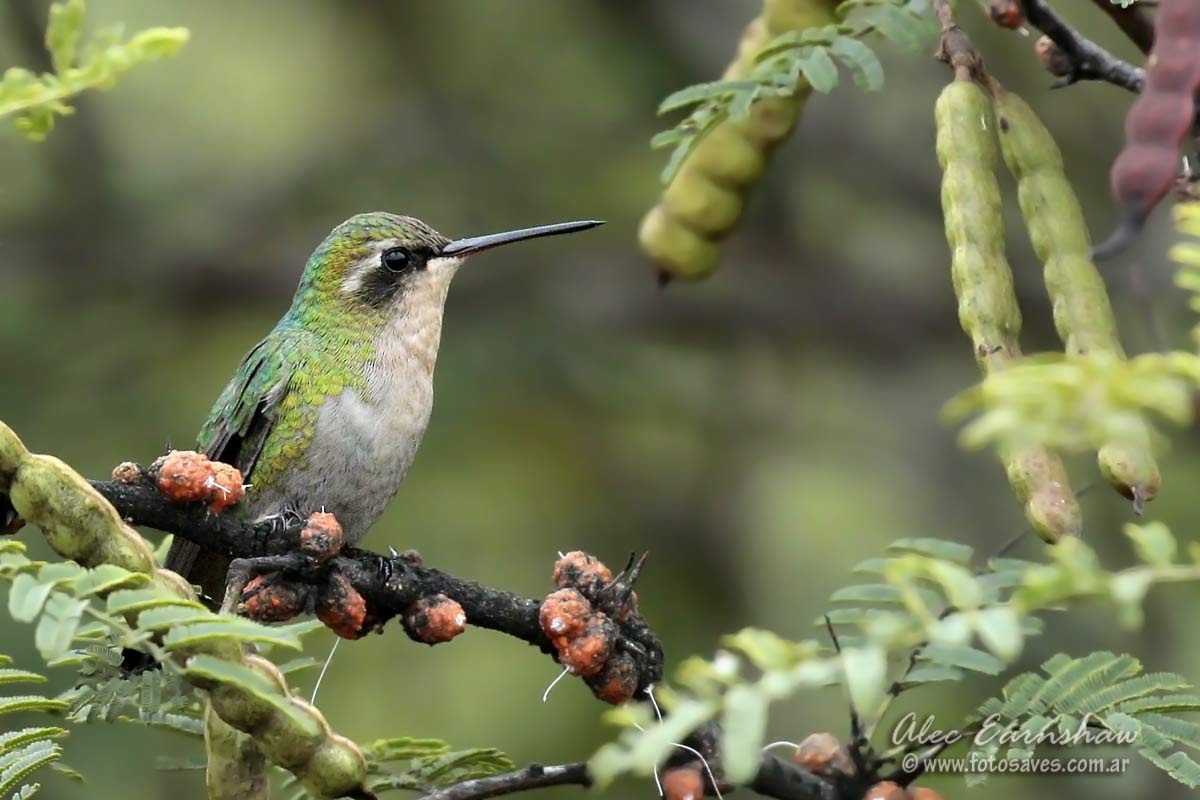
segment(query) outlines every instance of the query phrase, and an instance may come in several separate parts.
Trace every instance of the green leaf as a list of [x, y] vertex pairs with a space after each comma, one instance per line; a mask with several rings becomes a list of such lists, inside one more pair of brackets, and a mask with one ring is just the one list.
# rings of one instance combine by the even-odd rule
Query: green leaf
[[49, 20], [46, 32], [46, 47], [50, 53], [54, 70], [61, 75], [74, 65], [78, 42], [82, 32], [84, 9], [84, 0], [68, 0], [64, 3], [53, 3], [50, 8]]
[[146, 610], [152, 608], [171, 606], [179, 606], [197, 609], [205, 609], [202, 605], [196, 601], [186, 600], [167, 593], [166, 589], [156, 588], [143, 588], [145, 589], [119, 590], [114, 592], [107, 597], [106, 604], [106, 609], [109, 614], [118, 615], [125, 615]]
[[874, 27], [885, 37], [901, 47], [911, 51], [918, 51], [927, 45], [925, 34], [926, 30], [917, 20], [900, 11], [897, 6], [889, 2], [868, 6], [858, 16], [858, 20]]
[[21, 574], [16, 576], [11, 586], [9, 594], [9, 611], [15, 621], [25, 623], [32, 622], [40, 613], [45, 602], [54, 588], [54, 583], [41, 583], [30, 574]]
[[1011, 606], [997, 606], [978, 611], [975, 618], [976, 629], [981, 639], [991, 652], [1006, 662], [1014, 661], [1021, 652], [1023, 644], [1023, 637], [1016, 611]]
[[171, 629], [163, 639], [163, 645], [169, 651], [194, 648], [219, 642], [265, 643], [301, 651], [302, 645], [294, 632], [282, 627], [271, 627], [240, 618], [218, 618], [211, 622], [178, 626]]
[[814, 90], [823, 93], [829, 93], [838, 84], [838, 71], [826, 48], [815, 45], [807, 56], [799, 59], [799, 64], [805, 78]]
[[68, 735], [68, 731], [60, 727], [27, 727], [19, 729], [0, 732], [0, 754], [10, 751], [34, 741], [63, 738]]
[[882, 66], [874, 52], [866, 45], [854, 38], [843, 36], [834, 40], [831, 45], [832, 52], [837, 56], [850, 68], [856, 84], [861, 89], [868, 91], [877, 91], [883, 88], [884, 75]]
[[672, 128], [657, 133], [651, 138], [650, 145], [652, 149], [658, 149], [676, 146], [684, 137], [685, 133], [677, 128]]
[[906, 687], [927, 683], [951, 680], [958, 681], [964, 677], [964, 672], [958, 668], [933, 664], [913, 668], [903, 680], [902, 684]]
[[207, 766], [207, 758], [194, 756], [188, 757], [171, 757], [159, 755], [155, 757], [154, 765], [154, 769], [158, 771], [183, 771], [204, 770]]
[[738, 91], [752, 91], [759, 85], [753, 80], [725, 80], [693, 85], [672, 93], [660, 103], [658, 110], [660, 115], [688, 106], [711, 100], [726, 97]]
[[0, 756], [0, 797], [7, 797], [9, 793], [15, 791], [30, 774], [58, 759], [61, 755], [61, 748], [53, 742], [42, 740], [29, 743], [25, 747], [13, 750]]
[[597, 789], [606, 788], [618, 775], [628, 772], [648, 776], [652, 773], [660, 761], [681, 741], [697, 727], [712, 718], [718, 707], [715, 703], [688, 699], [679, 701], [664, 720], [656, 724], [652, 723], [644, 731], [626, 730], [619, 739], [600, 748], [589, 762], [589, 769]]
[[77, 600], [56, 591], [50, 597], [35, 630], [35, 645], [42, 657], [49, 660], [60, 656], [69, 651], [84, 610], [89, 604], [87, 600]]
[[453, 752], [423, 760], [413, 772], [423, 780], [436, 786], [444, 786], [461, 781], [511, 771], [516, 766], [505, 754], [495, 748], [477, 748]]
[[103, 596], [117, 589], [139, 587], [149, 582], [149, 576], [139, 573], [132, 572], [111, 564], [102, 564], [90, 570], [77, 581], [73, 588], [73, 593], [80, 598], [96, 595]]
[[954, 645], [932, 642], [921, 649], [920, 658], [942, 665], [956, 667], [992, 675], [998, 674], [1004, 669], [1005, 663], [989, 653], [964, 645]]
[[753, 628], [745, 628], [735, 634], [723, 636], [721, 641], [724, 646], [742, 652], [758, 668], [765, 671], [787, 669], [812, 656], [814, 652], [812, 648], [783, 638], [769, 631]]
[[281, 673], [286, 676], [318, 666], [321, 662], [312, 657], [301, 657], [279, 664], [278, 667]]
[[835, 591], [830, 598], [830, 602], [899, 603], [901, 596], [899, 589], [889, 584], [863, 584], [844, 587]]
[[236, 686], [251, 693], [260, 699], [273, 700], [283, 696], [282, 690], [271, 680], [257, 671], [238, 663], [227, 661], [208, 655], [197, 655], [188, 659], [184, 673], [189, 680], [199, 681], [203, 684], [224, 684]]
[[1135, 714], [1146, 711], [1164, 712], [1179, 711], [1200, 711], [1200, 696], [1184, 694], [1166, 696], [1158, 695], [1138, 698], [1120, 703], [1115, 707], [1120, 711], [1129, 714]]
[[1167, 566], [1174, 562], [1177, 552], [1177, 542], [1165, 524], [1159, 521], [1153, 521], [1143, 525], [1129, 524], [1124, 525], [1124, 533], [1131, 539], [1140, 559], [1153, 566]]
[[862, 716], [872, 717], [878, 712], [886, 695], [887, 685], [887, 663], [886, 654], [882, 647], [869, 646], [861, 648], [844, 648], [841, 655], [846, 685], [853, 706]]
[[725, 697], [722, 721], [722, 754], [726, 777], [734, 783], [745, 783], [757, 773], [761, 760], [761, 750], [767, 722], [767, 699], [748, 685], [739, 685], [731, 688]]
[[150, 631], [156, 631], [186, 624], [193, 624], [222, 619], [206, 608], [189, 605], [173, 605], [151, 608], [141, 612], [137, 618], [137, 625], [139, 629]]
[[889, 554], [908, 553], [914, 553], [935, 559], [953, 562], [963, 565], [969, 565], [974, 552], [971, 547], [955, 542], [932, 538], [906, 538], [895, 541], [885, 549]]
[[37, 673], [8, 668], [0, 668], [0, 685], [19, 683], [45, 683], [47, 678]]
[[370, 760], [385, 763], [390, 761], [407, 760], [432, 756], [440, 755], [450, 751], [450, 745], [443, 740], [426, 738], [401, 737], [390, 739], [379, 739], [365, 746], [364, 752]]

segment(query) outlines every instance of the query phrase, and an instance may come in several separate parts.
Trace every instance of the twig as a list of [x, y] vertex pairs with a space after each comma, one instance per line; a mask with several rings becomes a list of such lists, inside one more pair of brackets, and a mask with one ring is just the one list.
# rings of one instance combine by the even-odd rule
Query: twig
[[1094, 4], [1107, 14], [1126, 36], [1131, 41], [1135, 44], [1142, 53], [1148, 54], [1154, 42], [1154, 29], [1152, 20], [1141, 3], [1124, 7], [1110, 0], [1093, 0]]
[[1042, 0], [1021, 0], [1022, 10], [1027, 21], [1053, 41], [1067, 58], [1071, 68], [1070, 72], [1055, 84], [1056, 88], [1069, 85], [1082, 80], [1097, 80], [1107, 82], [1135, 93], [1140, 93], [1144, 82], [1144, 71], [1114, 56], [1106, 50], [1080, 34], [1060, 17]]
[[974, 80], [980, 83], [986, 83], [982, 58], [968, 36], [957, 24], [954, 13], [947, 0], [934, 0], [933, 5], [941, 26], [941, 36], [935, 57], [955, 69], [956, 80]]
[[591, 782], [586, 762], [577, 762], [568, 764], [551, 766], [535, 764], [513, 772], [460, 782], [449, 787], [426, 794], [421, 800], [477, 800], [548, 787], [568, 785], [590, 786]]
[[[476, 583], [421, 564], [419, 556], [409, 553], [388, 556], [348, 546], [324, 563], [315, 563], [297, 549], [303, 521], [284, 525], [269, 520], [258, 523], [243, 521], [233, 510], [215, 515], [199, 502], [178, 504], [167, 499], [144, 471], [142, 477], [134, 482], [92, 481], [92, 485], [111, 503], [122, 517], [134, 524], [169, 532], [235, 559], [247, 559], [251, 568], [256, 564], [282, 570], [289, 582], [312, 587], [326, 586], [337, 572], [366, 600], [366, 617], [377, 630], [390, 618], [404, 614], [416, 601], [441, 594], [460, 604], [470, 626], [498, 631], [522, 640], [551, 655], [557, 652], [538, 621], [542, 601]], [[664, 660], [663, 647], [644, 618], [634, 609], [620, 615], [610, 608], [617, 632], [616, 647], [632, 659], [637, 671], [637, 693], [662, 681]], [[641, 563], [613, 585], [611, 604], [624, 606]]]
[[861, 796], [861, 792], [856, 795], [848, 791], [842, 792], [834, 781], [822, 778], [773, 756], [768, 755], [763, 757], [758, 772], [747, 787], [764, 796], [794, 800], [838, 800], [843, 797]]

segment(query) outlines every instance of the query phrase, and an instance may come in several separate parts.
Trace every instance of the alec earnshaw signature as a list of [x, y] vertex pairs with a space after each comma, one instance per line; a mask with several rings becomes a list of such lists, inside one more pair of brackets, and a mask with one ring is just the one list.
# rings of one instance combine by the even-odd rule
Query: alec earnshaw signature
[[1041, 730], [1024, 730], [994, 714], [984, 719], [975, 731], [937, 729], [933, 715], [929, 715], [920, 720], [915, 712], [910, 712], [899, 720], [892, 731], [891, 740], [894, 745], [951, 745], [968, 738], [977, 746], [986, 746], [990, 744], [1033, 747], [1044, 744], [1059, 746], [1133, 744], [1137, 741], [1137, 733], [1130, 731], [1118, 731], [1094, 725], [1092, 715], [1085, 715], [1073, 731], [1060, 729], [1054, 726]]

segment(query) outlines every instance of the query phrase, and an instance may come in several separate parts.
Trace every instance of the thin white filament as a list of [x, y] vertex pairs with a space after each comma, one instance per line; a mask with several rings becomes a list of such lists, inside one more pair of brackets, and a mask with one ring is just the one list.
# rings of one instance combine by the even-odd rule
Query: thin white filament
[[340, 642], [341, 638], [337, 637], [322, 667], [314, 687], [310, 701], [311, 704], [315, 705], [317, 695], [323, 679], [331, 663]]
[[570, 672], [570, 667], [564, 669], [548, 686], [542, 696], [542, 702], [546, 703], [553, 688]]
[[[723, 800], [716, 778], [705, 757], [697, 750], [682, 743], [672, 742], [673, 746], [683, 749], [696, 755], [701, 761], [719, 800]], [[653, 692], [654, 687], [652, 685], [647, 687], [645, 691], [650, 700], [660, 724], [664, 718]], [[655, 780], [659, 787], [660, 797], [664, 794], [655, 768]]]

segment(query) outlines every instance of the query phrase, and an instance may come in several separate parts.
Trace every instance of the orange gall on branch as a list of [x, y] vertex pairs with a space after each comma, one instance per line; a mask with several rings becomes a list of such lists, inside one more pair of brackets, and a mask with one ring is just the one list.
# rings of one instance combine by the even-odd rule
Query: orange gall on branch
[[896, 783], [891, 781], [882, 781], [871, 786], [863, 796], [863, 800], [908, 800], [908, 796], [904, 789]]
[[669, 800], [699, 800], [703, 797], [704, 789], [704, 781], [698, 766], [692, 765], [671, 768], [664, 772], [661, 780], [664, 799]]
[[1060, 78], [1070, 75], [1073, 70], [1071, 60], [1066, 54], [1049, 36], [1043, 35], [1036, 40], [1034, 47], [1036, 58], [1045, 70], [1052, 75]]
[[304, 610], [306, 594], [298, 585], [288, 582], [279, 572], [253, 578], [247, 583], [241, 594], [242, 610], [246, 616], [260, 622], [283, 622], [294, 618]]
[[553, 583], [560, 589], [575, 588], [587, 597], [594, 598], [600, 590], [612, 582], [613, 574], [605, 564], [593, 556], [582, 551], [572, 551], [561, 557], [555, 564], [553, 575]]
[[831, 777], [837, 774], [852, 776], [856, 772], [854, 763], [847, 748], [831, 733], [821, 732], [810, 734], [800, 743], [793, 756], [793, 762], [808, 771], [820, 776]]
[[597, 674], [588, 677], [584, 680], [592, 690], [595, 697], [612, 705], [620, 705], [631, 699], [637, 691], [639, 676], [637, 664], [629, 654], [622, 652], [611, 653], [605, 662], [603, 667]]
[[142, 478], [142, 474], [140, 466], [134, 462], [126, 461], [117, 465], [113, 470], [111, 474], [112, 479], [117, 482], [127, 484], [133, 484], [138, 482]]
[[908, 800], [944, 800], [943, 796], [938, 792], [927, 787], [912, 787], [907, 790]]
[[588, 618], [586, 626], [580, 634], [568, 640], [565, 647], [555, 643], [558, 650], [560, 663], [570, 669], [572, 673], [586, 677], [595, 675], [601, 671], [613, 648], [617, 634], [616, 626], [603, 612], [595, 612]]
[[327, 582], [320, 590], [317, 603], [317, 617], [340, 637], [348, 639], [358, 639], [374, 627], [369, 625], [365, 599], [353, 586], [348, 577], [337, 571], [331, 573]]
[[319, 563], [323, 563], [339, 553], [344, 543], [343, 529], [333, 514], [325, 512], [315, 512], [308, 517], [305, 527], [299, 532], [300, 551], [313, 558]]
[[1025, 26], [1026, 21], [1017, 0], [988, 0], [987, 7], [989, 15], [993, 22], [1001, 27], [1013, 30], [1018, 30]]
[[174, 502], [181, 503], [200, 501], [206, 503], [213, 513], [219, 513], [229, 506], [237, 503], [246, 495], [241, 472], [230, 465], [211, 461], [206, 455], [193, 451], [173, 451], [153, 462], [150, 468], [150, 475], [156, 477], [158, 486], [165, 496]]
[[466, 630], [467, 618], [461, 604], [441, 594], [430, 597], [423, 597], [412, 605], [406, 612], [403, 618], [403, 624], [410, 637], [430, 645], [448, 642]]
[[592, 611], [590, 602], [576, 589], [562, 589], [549, 595], [540, 607], [539, 620], [543, 631], [558, 648], [564, 647], [566, 641], [582, 632]]

